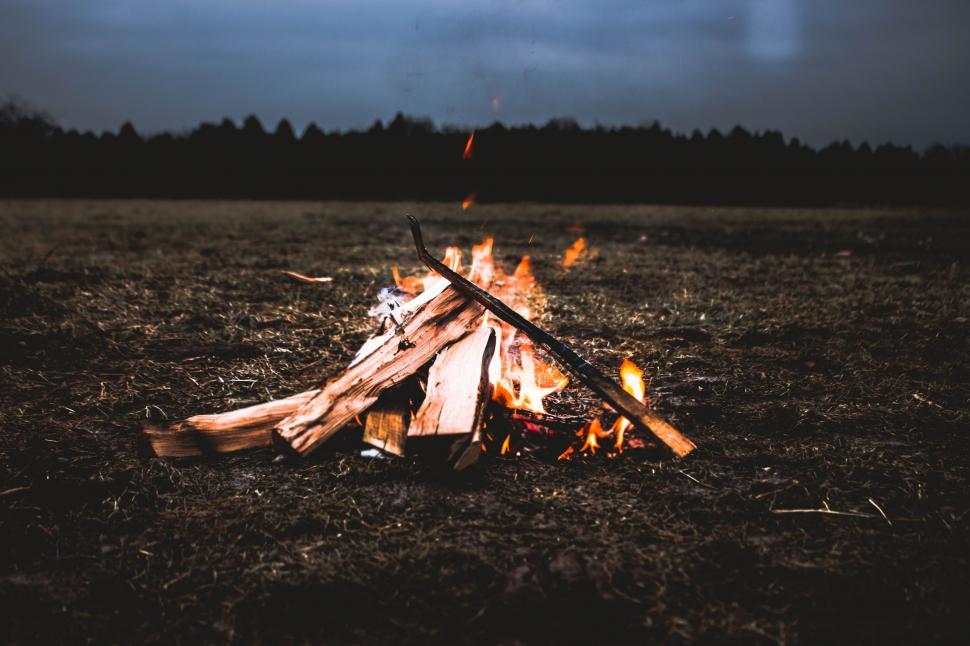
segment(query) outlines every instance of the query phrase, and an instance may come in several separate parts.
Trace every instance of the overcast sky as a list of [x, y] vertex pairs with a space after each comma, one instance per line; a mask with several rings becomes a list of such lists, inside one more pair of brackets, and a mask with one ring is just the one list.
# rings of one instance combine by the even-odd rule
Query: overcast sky
[[970, 142], [970, 0], [254, 0], [0, 0], [0, 95], [16, 94], [51, 113], [62, 125], [86, 129], [115, 129], [127, 119], [143, 132], [185, 128], [227, 116], [237, 120], [253, 112], [271, 126], [286, 115], [299, 130], [311, 120], [326, 129], [364, 127], [399, 111], [453, 124], [544, 122], [555, 116], [575, 116], [582, 124], [637, 124], [654, 120], [680, 131], [742, 125], [751, 129], [778, 129], [816, 145], [843, 138], [917, 144]]

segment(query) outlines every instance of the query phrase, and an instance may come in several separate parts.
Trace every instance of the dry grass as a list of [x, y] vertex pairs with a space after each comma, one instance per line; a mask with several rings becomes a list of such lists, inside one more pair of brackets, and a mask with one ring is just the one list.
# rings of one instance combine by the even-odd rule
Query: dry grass
[[[0, 595], [3, 641], [279, 640], [286, 637], [336, 641], [619, 641], [703, 639], [792, 642], [935, 641], [956, 638], [968, 579], [970, 484], [968, 440], [970, 218], [965, 213], [484, 205], [462, 212], [456, 205], [172, 202], [40, 202], [1, 202], [0, 321]], [[546, 324], [607, 366], [629, 355], [651, 373], [658, 408], [702, 447], [684, 463], [633, 453], [612, 461], [555, 462], [540, 456], [491, 460], [466, 478], [454, 480], [417, 461], [365, 461], [355, 457], [353, 431], [306, 463], [273, 463], [271, 450], [208, 461], [165, 462], [137, 455], [137, 425], [261, 401], [299, 391], [345, 365], [369, 330], [365, 312], [394, 264], [417, 269], [402, 213], [420, 214], [432, 248], [476, 242], [484, 230], [497, 236], [497, 255], [509, 263], [529, 252], [549, 298]], [[567, 273], [557, 263], [581, 222], [598, 256]], [[556, 405], [592, 412], [599, 404], [573, 388]], [[280, 276], [284, 268], [335, 279], [323, 285], [298, 285]], [[826, 508], [853, 515], [771, 511]]]

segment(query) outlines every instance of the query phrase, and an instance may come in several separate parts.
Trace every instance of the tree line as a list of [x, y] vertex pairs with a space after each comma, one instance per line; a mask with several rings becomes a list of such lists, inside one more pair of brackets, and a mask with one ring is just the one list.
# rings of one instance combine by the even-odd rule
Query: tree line
[[908, 146], [835, 143], [818, 150], [774, 131], [751, 132], [739, 126], [726, 133], [715, 130], [680, 135], [660, 126], [581, 128], [573, 119], [554, 119], [542, 126], [506, 126], [498, 122], [476, 131], [470, 158], [462, 159], [470, 131], [399, 114], [388, 123], [376, 122], [367, 130], [326, 132], [312, 123], [299, 136], [285, 118], [270, 131], [253, 115], [239, 125], [226, 118], [220, 123], [204, 123], [189, 132], [142, 135], [128, 122], [116, 132], [94, 133], [63, 129], [45, 114], [8, 101], [0, 107], [0, 195], [7, 197], [106, 197], [459, 200], [474, 192], [478, 201], [620, 202], [807, 205], [852, 204], [969, 204], [970, 150], [964, 146], [934, 146], [921, 153]]

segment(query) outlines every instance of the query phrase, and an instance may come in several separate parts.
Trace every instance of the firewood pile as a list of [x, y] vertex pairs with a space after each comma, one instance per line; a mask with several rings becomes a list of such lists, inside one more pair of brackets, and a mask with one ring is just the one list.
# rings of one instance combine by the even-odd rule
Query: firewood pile
[[[692, 451], [694, 445], [644, 405], [645, 394], [640, 371], [625, 361], [622, 388], [562, 343], [530, 322], [541, 310], [541, 290], [532, 275], [528, 256], [510, 275], [494, 264], [491, 238], [474, 247], [469, 272], [462, 271], [460, 250], [450, 247], [442, 263], [426, 252], [416, 219], [410, 219], [419, 255], [432, 271], [424, 276], [402, 278], [394, 268], [395, 287], [381, 291], [381, 303], [370, 312], [377, 322], [377, 330], [363, 345], [348, 366], [319, 387], [277, 400], [229, 412], [194, 416], [171, 425], [144, 427], [143, 438], [158, 457], [182, 457], [224, 453], [274, 445], [290, 455], [308, 456], [344, 428], [361, 425], [366, 453], [405, 456], [411, 444], [434, 443], [451, 468], [460, 471], [476, 463], [487, 452], [507, 453], [512, 436], [550, 447], [562, 460], [599, 449], [616, 454], [627, 448], [646, 446], [648, 438], [659, 441], [681, 457]], [[607, 431], [595, 420], [546, 413], [541, 399], [570, 383], [565, 374], [540, 358], [535, 346], [543, 348], [622, 416]], [[289, 272], [290, 277], [306, 282], [327, 282]], [[632, 437], [630, 427], [642, 432]]]

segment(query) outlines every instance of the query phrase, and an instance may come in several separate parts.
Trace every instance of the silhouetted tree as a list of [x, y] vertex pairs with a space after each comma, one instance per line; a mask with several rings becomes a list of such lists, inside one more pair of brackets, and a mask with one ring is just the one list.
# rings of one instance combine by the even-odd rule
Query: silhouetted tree
[[454, 126], [438, 129], [430, 119], [397, 114], [386, 126], [379, 120], [365, 131], [325, 132], [311, 122], [298, 139], [290, 122], [283, 118], [269, 134], [256, 116], [248, 116], [239, 128], [228, 117], [217, 124], [205, 123], [185, 134], [161, 133], [145, 138], [127, 121], [116, 134], [64, 131], [47, 115], [16, 100], [0, 103], [0, 196], [131, 196], [374, 199], [433, 199], [458, 200], [474, 190], [480, 200], [821, 204], [841, 202], [966, 204], [970, 201], [965, 186], [970, 185], [970, 153], [965, 146], [933, 146], [921, 155], [909, 147], [836, 142], [818, 151], [776, 131], [750, 132], [738, 125], [725, 135], [716, 129], [677, 135], [655, 121], [641, 126], [582, 128], [574, 118], [555, 118], [540, 127], [532, 125], [509, 127], [497, 122], [477, 131], [475, 151], [470, 161], [460, 158], [469, 131]]
[[296, 142], [296, 137], [294, 131], [289, 121], [285, 118], [280, 120], [274, 133], [275, 138], [279, 141], [287, 143]]
[[248, 137], [253, 138], [257, 138], [264, 135], [265, 131], [259, 119], [254, 115], [250, 115], [244, 120], [242, 129], [244, 134]]
[[310, 122], [305, 129], [301, 138], [305, 143], [313, 145], [318, 143], [326, 136], [323, 132], [314, 122]]

